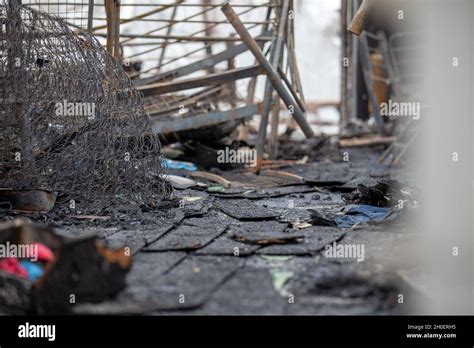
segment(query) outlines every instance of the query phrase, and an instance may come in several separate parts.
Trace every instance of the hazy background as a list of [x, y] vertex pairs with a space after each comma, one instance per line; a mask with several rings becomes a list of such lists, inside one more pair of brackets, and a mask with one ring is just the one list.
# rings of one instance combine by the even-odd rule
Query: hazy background
[[474, 34], [473, 30], [474, 2], [466, 0], [443, 1], [431, 0], [418, 3], [419, 24], [422, 32], [423, 56], [419, 68], [423, 78], [420, 82], [420, 87], [424, 97], [423, 101], [428, 108], [422, 123], [421, 136], [422, 142], [417, 154], [417, 163], [425, 174], [423, 212], [421, 230], [425, 242], [421, 244], [419, 250], [423, 255], [425, 271], [428, 275], [425, 284], [430, 293], [430, 301], [422, 310], [435, 314], [474, 314], [474, 299], [473, 217], [474, 213], [473, 202], [474, 179], [473, 172], [473, 77], [473, 52]]
[[316, 100], [338, 100], [340, 96], [340, 39], [339, 35], [340, 29], [340, 21], [339, 17], [340, 1], [336, 0], [296, 0], [295, 2], [297, 19], [295, 21], [296, 39], [298, 54], [298, 58], [304, 91], [307, 99]]

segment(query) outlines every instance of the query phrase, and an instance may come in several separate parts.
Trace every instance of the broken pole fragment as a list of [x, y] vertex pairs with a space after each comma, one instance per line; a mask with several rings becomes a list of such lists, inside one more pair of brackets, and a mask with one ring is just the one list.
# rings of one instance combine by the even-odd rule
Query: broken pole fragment
[[220, 8], [248, 48], [252, 53], [266, 74], [269, 80], [284, 102], [297, 123], [307, 138], [314, 137], [314, 133], [304, 117], [304, 113], [288, 92], [280, 78], [277, 72], [266, 58], [256, 42], [246, 29], [229, 3], [226, 3]]
[[354, 16], [350, 24], [347, 29], [349, 31], [358, 36], [360, 35], [364, 28], [368, 20], [369, 14], [376, 0], [364, 0]]

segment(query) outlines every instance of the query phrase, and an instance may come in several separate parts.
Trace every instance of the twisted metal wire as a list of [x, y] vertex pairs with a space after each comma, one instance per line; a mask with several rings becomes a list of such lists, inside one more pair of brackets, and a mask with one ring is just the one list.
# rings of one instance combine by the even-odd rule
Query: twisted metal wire
[[74, 33], [61, 18], [17, 4], [13, 1], [1, 0], [0, 5], [0, 18], [3, 22], [0, 31], [0, 82], [2, 86], [0, 94], [0, 188], [17, 189], [41, 189], [60, 192], [73, 199], [97, 202], [134, 201], [151, 205], [158, 199], [170, 194], [170, 189], [164, 182], [166, 171], [161, 160], [161, 146], [157, 135], [152, 133], [150, 120], [144, 110], [142, 96], [134, 87], [121, 66], [107, 53], [96, 39], [85, 32]]

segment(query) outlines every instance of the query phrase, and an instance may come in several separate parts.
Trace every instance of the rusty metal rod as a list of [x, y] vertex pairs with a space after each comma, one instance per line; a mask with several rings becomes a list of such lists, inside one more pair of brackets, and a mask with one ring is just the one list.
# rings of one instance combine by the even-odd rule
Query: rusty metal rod
[[[255, 94], [257, 82], [257, 78], [252, 78], [249, 83], [248, 86], [247, 91], [246, 104], [252, 104], [254, 101]], [[265, 17], [267, 22], [269, 21], [271, 17], [272, 11], [273, 13], [273, 8], [269, 7], [267, 10], [266, 17]], [[262, 36], [266, 31], [268, 31], [269, 24], [267, 23], [266, 24], [262, 24], [261, 33]], [[263, 49], [264, 45], [263, 43], [260, 43], [260, 48]], [[245, 24], [245, 21], [241, 23]], [[275, 21], [276, 23], [276, 18]]]
[[[170, 19], [158, 18], [140, 18], [142, 19], [133, 18], [133, 22], [129, 24], [133, 24], [135, 22], [157, 22], [175, 24], [222, 24], [230, 25], [230, 23], [216, 20], [186, 20], [186, 21], [179, 19], [174, 20]], [[243, 21], [243, 24], [269, 24], [274, 23], [273, 19], [268, 21]], [[93, 19], [97, 21], [106, 21], [106, 17], [94, 17]], [[89, 18], [87, 17], [77, 17], [73, 19], [80, 20], [84, 20]], [[127, 20], [130, 18], [122, 18], [122, 20]], [[123, 22], [120, 24], [128, 24]]]
[[277, 96], [274, 101], [271, 118], [270, 121], [271, 128], [270, 135], [269, 147], [270, 159], [275, 159], [277, 158], [278, 148], [278, 128], [279, 124], [280, 102], [280, 98]]
[[[199, 16], [206, 12], [210, 11], [213, 9], [211, 8], [207, 8], [202, 11], [186, 17], [182, 19], [181, 20], [185, 21]], [[162, 26], [146, 32], [145, 35], [154, 34], [152, 33], [158, 32], [169, 27], [172, 24], [168, 24], [163, 26]], [[134, 39], [128, 39], [121, 42], [124, 43], [132, 40]]]
[[[263, 158], [265, 147], [267, 133], [267, 129], [269, 121], [269, 116], [271, 109], [272, 102], [274, 94], [274, 89], [269, 77], [267, 80], [265, 86], [265, 90], [263, 106], [263, 111], [257, 137], [257, 168], [260, 169]], [[279, 22], [277, 35], [272, 46], [272, 51], [270, 59], [271, 66], [276, 70], [282, 58], [283, 54], [284, 45], [283, 45], [285, 37], [284, 36], [288, 17], [289, 7], [289, 0], [283, 0], [282, 7], [279, 16]]]
[[249, 49], [251, 51], [271, 82], [273, 86], [289, 109], [293, 117], [307, 138], [314, 137], [314, 133], [310, 126], [307, 122], [301, 109], [288, 92], [276, 71], [268, 61], [259, 47], [257, 43], [248, 32], [229, 3], [226, 3], [220, 8]]
[[237, 80], [256, 76], [262, 74], [261, 68], [258, 65], [246, 68], [239, 68], [219, 73], [208, 74], [207, 76], [175, 81], [159, 83], [137, 87], [138, 90], [142, 92], [144, 96], [156, 95], [201, 87], [210, 85], [214, 85], [231, 82]]
[[[223, 42], [236, 41], [234, 42], [242, 41], [238, 38], [230, 38], [219, 40], [213, 40], [213, 38], [209, 39], [203, 37], [202, 40], [186, 41], [177, 40], [168, 42], [168, 45], [179, 43], [179, 44], [188, 43], [193, 43], [197, 41], [199, 42], [204, 41], [211, 41], [210, 43], [206, 43], [203, 47], [198, 48], [193, 51], [189, 52], [185, 55], [181, 56], [181, 58], [185, 58], [191, 54], [204, 50], [205, 50], [208, 45], [212, 45], [215, 42]], [[159, 46], [148, 50], [137, 53], [128, 57], [129, 58], [138, 56], [155, 51], [161, 48], [163, 46]], [[154, 69], [159, 68], [161, 69], [164, 65], [167, 65], [175, 61], [180, 59], [179, 57], [178, 59], [167, 61], [160, 66], [157, 66], [153, 68], [148, 69], [148, 71], [154, 70]], [[272, 39], [270, 37], [266, 38], [262, 36], [256, 40], [264, 42], [268, 41]], [[252, 29], [256, 26], [253, 26], [248, 29]], [[148, 72], [146, 71], [142, 71], [141, 73]]]
[[[138, 19], [141, 19], [163, 11], [171, 7], [172, 6], [168, 6], [164, 7], [161, 7], [145, 13], [119, 21], [120, 25], [128, 23], [134, 21]], [[107, 24], [106, 24], [95, 27], [91, 30], [95, 31], [107, 28]]]
[[121, 60], [120, 45], [120, 0], [114, 0], [113, 3], [113, 53], [114, 57], [120, 60]]
[[[210, 44], [207, 44], [203, 47], [201, 47], [193, 51], [191, 51], [186, 54], [181, 56], [174, 59], [169, 60], [162, 64], [161, 68], [166, 65], [168, 65], [172, 63], [181, 59], [186, 58], [191, 55], [197, 52], [203, 51], [207, 45], [211, 45], [213, 43], [208, 43]], [[270, 38], [267, 38], [267, 40], [263, 40], [260, 42], [264, 43], [270, 40]], [[248, 28], [251, 29], [252, 29], [257, 26], [255, 25], [250, 27]], [[261, 38], [265, 38], [265, 36], [260, 36]], [[181, 43], [185, 43], [183, 40]], [[176, 43], [176, 40], [175, 42], [172, 43]]]
[[[296, 91], [303, 104], [305, 103], [305, 98], [302, 85], [298, 64], [296, 57], [295, 48], [294, 18], [290, 17], [289, 21], [290, 25], [288, 25], [290, 32], [288, 36], [288, 41], [287, 43], [289, 52], [288, 56], [291, 75], [292, 81], [295, 85]], [[293, 0], [290, 4], [290, 11], [293, 10]]]
[[[90, 33], [92, 33], [93, 29], [94, 11], [94, 0], [89, 0], [88, 14], [87, 21], [88, 19], [87, 26], [87, 31]], [[82, 21], [82, 18], [81, 19]]]
[[[199, 34], [204, 32], [205, 33], [205, 37], [209, 37], [207, 30], [209, 30], [219, 25], [219, 24], [212, 24], [206, 29], [197, 31], [192, 33], [193, 34], [188, 35], [188, 37], [195, 37]], [[197, 15], [201, 15], [205, 16], [208, 11], [209, 13], [209, 9], [208, 9], [196, 14], [195, 14], [184, 19], [185, 20], [196, 17]], [[137, 56], [142, 54], [151, 52], [160, 48], [162, 46], [144, 51], [134, 54], [134, 56]], [[205, 48], [207, 52], [210, 46], [211, 47], [213, 41], [211, 40], [207, 40], [211, 42], [204, 41], [205, 43], [204, 49]], [[243, 11], [238, 14], [240, 15], [249, 12], [253, 10], [253, 8], [249, 8], [249, 9]], [[172, 24], [168, 24], [160, 28], [162, 29], [170, 26]], [[148, 32], [148, 34], [159, 30], [161, 29], [155, 29], [150, 32]], [[132, 39], [128, 39], [123, 41], [122, 43], [127, 42], [131, 40], [133, 40], [133, 37]], [[171, 35], [168, 35], [169, 39], [173, 39]], [[220, 24], [226, 23], [224, 19]], [[218, 41], [222, 41], [224, 40], [220, 40]]]
[[[144, 7], [168, 6], [176, 7], [174, 6], [193, 7], [202, 7], [202, 4], [198, 3], [168, 4], [160, 3], [156, 3], [123, 3], [122, 6], [139, 7]], [[241, 7], [239, 8], [248, 7], [253, 7], [257, 8], [262, 7], [276, 7], [277, 5], [266, 2], [267, 3], [255, 4], [234, 4], [233, 7]], [[53, 4], [49, 2], [36, 2], [32, 5], [38, 6], [39, 5], [72, 5], [71, 3], [65, 2], [59, 2]], [[216, 8], [221, 6], [221, 4], [211, 4], [206, 7]], [[98, 7], [105, 5], [102, 3], [95, 3], [94, 6]], [[76, 5], [80, 5], [83, 3], [76, 3]]]
[[288, 79], [285, 73], [279, 65], [278, 67], [278, 71], [282, 79], [290, 92], [291, 93], [301, 109], [306, 115], [306, 111], [307, 113], [306, 107], [302, 99], [298, 98], [298, 94], [296, 90], [294, 88], [292, 84]]
[[[205, 41], [220, 42], [238, 42], [243, 41], [239, 38], [221, 37], [201, 37], [191, 36], [169, 35], [170, 36], [164, 35], [143, 35], [125, 34], [121, 34], [121, 37], [128, 38], [160, 39], [170, 39], [186, 41], [199, 42]], [[271, 37], [260, 37], [255, 40], [264, 42], [271, 41]], [[99, 33], [94, 35], [100, 37], [104, 37], [107, 35], [104, 33]]]
[[[171, 21], [169, 27], [167, 28], [166, 35], [170, 35], [175, 24], [175, 18], [177, 13], [178, 7], [174, 7], [172, 13], [171, 17]], [[170, 40], [166, 39], [165, 38], [166, 42], [162, 47], [162, 49], [159, 60], [158, 61], [158, 66], [161, 66], [163, 62], [163, 60], [165, 56], [166, 49]]]
[[112, 55], [113, 53], [113, 6], [112, 1], [114, 0], [105, 0], [106, 15], [108, 19], [107, 18], [107, 23], [105, 26], [107, 29], [105, 36], [106, 36], [106, 48], [108, 53]]

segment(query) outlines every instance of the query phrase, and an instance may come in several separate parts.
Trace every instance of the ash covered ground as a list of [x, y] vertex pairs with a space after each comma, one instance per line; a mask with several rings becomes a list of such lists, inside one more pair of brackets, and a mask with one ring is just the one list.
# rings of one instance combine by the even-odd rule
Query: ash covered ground
[[[237, 184], [232, 190], [222, 191], [189, 188], [175, 191], [172, 200], [160, 202], [157, 207], [147, 209], [131, 204], [119, 207], [93, 208], [72, 211], [66, 206], [58, 206], [49, 214], [20, 214], [34, 221], [52, 224], [58, 231], [74, 237], [94, 233], [109, 247], [129, 246], [133, 253], [133, 266], [127, 277], [127, 287], [115, 297], [100, 303], [75, 305], [74, 312], [85, 314], [151, 314], [286, 315], [405, 314], [410, 305], [410, 294], [416, 291], [405, 276], [412, 270], [406, 251], [417, 235], [408, 222], [416, 212], [415, 208], [406, 206], [387, 219], [358, 223], [350, 227], [342, 227], [334, 222], [356, 204], [347, 201], [361, 186], [369, 187], [390, 179], [415, 188], [415, 175], [404, 166], [391, 168], [377, 162], [384, 148], [361, 148], [346, 150], [349, 161], [343, 161], [342, 151], [331, 146], [314, 151], [314, 144], [307, 140], [303, 143], [282, 145], [281, 150], [289, 156], [295, 147], [313, 154], [305, 164], [293, 164], [277, 169], [304, 177], [304, 182], [282, 182], [268, 177], [236, 171], [220, 172], [222, 176]], [[328, 246], [363, 247], [363, 255], [341, 256], [327, 254]], [[93, 217], [78, 220], [77, 215]], [[9, 219], [13, 216], [7, 213], [2, 219]]]

